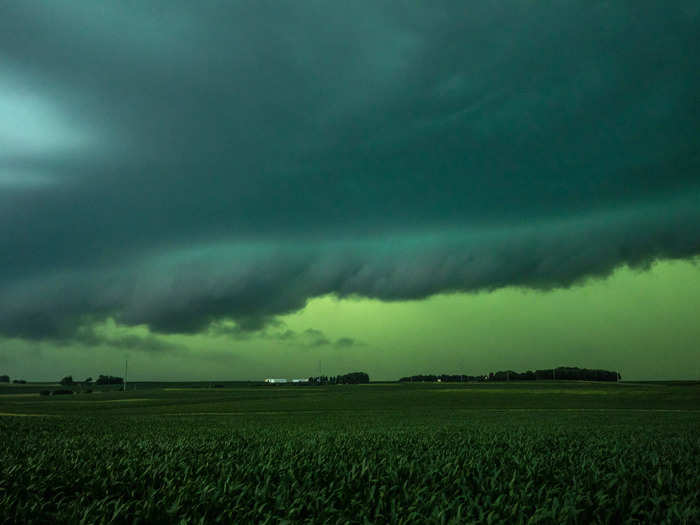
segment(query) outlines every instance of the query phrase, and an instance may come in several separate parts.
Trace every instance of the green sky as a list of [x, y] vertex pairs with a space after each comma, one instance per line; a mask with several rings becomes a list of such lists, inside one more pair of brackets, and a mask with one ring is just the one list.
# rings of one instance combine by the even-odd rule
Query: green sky
[[[425, 300], [392, 303], [363, 299], [338, 299], [328, 296], [311, 300], [304, 310], [281, 318], [284, 323], [266, 336], [254, 335], [247, 339], [234, 339], [230, 335], [150, 336], [144, 327], [128, 328], [106, 323], [99, 329], [106, 339], [132, 335], [172, 344], [173, 348], [139, 350], [70, 344], [63, 346], [17, 340], [4, 340], [0, 357], [0, 366], [14, 377], [49, 381], [68, 373], [78, 378], [101, 373], [122, 374], [124, 358], [128, 357], [133, 380], [193, 380], [260, 379], [267, 376], [291, 377], [317, 374], [320, 360], [325, 375], [365, 369], [373, 379], [392, 379], [415, 373], [484, 373], [510, 367], [516, 370], [566, 365], [620, 370], [624, 379], [696, 379], [700, 370], [700, 323], [696, 322], [700, 305], [700, 266], [687, 262], [659, 262], [648, 271], [620, 269], [607, 279], [591, 280], [573, 288], [542, 292], [509, 288], [486, 293], [437, 295]], [[278, 336], [288, 329], [300, 334], [309, 329], [321, 330], [330, 343], [313, 346], [300, 336], [291, 342]], [[341, 337], [353, 338], [355, 343], [345, 347], [331, 343]]]
[[[146, 3], [3, 2], [0, 24], [0, 372], [35, 380], [122, 372], [126, 355], [134, 379], [251, 379], [318, 374], [364, 370], [377, 380], [419, 373], [485, 373], [508, 367], [516, 370], [568, 365], [619, 369], [625, 379], [698, 377], [699, 270], [689, 262], [700, 255], [700, 52], [700, 11], [693, 2], [536, 2], [516, 0], [493, 2], [298, 2], [207, 2], [205, 7], [182, 0], [152, 0]], [[642, 268], [660, 260], [649, 273], [625, 268]]]

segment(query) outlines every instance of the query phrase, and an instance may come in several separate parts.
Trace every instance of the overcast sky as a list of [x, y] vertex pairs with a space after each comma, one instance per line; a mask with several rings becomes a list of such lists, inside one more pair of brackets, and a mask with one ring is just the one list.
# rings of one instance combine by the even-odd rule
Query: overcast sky
[[[120, 361], [125, 352], [174, 354], [170, 375], [205, 377], [219, 371], [216, 359], [240, 359], [232, 378], [255, 376], [280, 359], [275, 348], [290, 352], [279, 374], [304, 371], [322, 348], [344, 356], [339, 366], [381, 370], [387, 355], [419, 373], [460, 366], [489, 345], [495, 331], [510, 331], [509, 319], [482, 329], [482, 340], [458, 351], [463, 334], [452, 334], [453, 349], [431, 364], [415, 356], [431, 356], [440, 294], [452, 296], [451, 313], [465, 316], [487, 297], [527, 309], [599, 285], [601, 280], [627, 271], [638, 284], [618, 291], [619, 307], [644, 309], [651, 303], [629, 302], [629, 289], [651, 287], [647, 270], [656, 266], [659, 279], [686, 290], [700, 275], [691, 263], [700, 252], [700, 6], [694, 1], [447, 2], [316, 1], [136, 2], [65, 1], [48, 3], [8, 1], [0, 7], [0, 368], [60, 358], [83, 371], [87, 350]], [[418, 347], [402, 351], [400, 322], [395, 343], [370, 338], [362, 322], [332, 323], [328, 316], [310, 316], [309, 307], [329, 300], [339, 308], [374, 308], [387, 323], [406, 300], [422, 313], [409, 322], [426, 335]], [[503, 342], [503, 358], [489, 366], [513, 367], [534, 351], [531, 337]], [[688, 326], [675, 361], [682, 371], [697, 365], [698, 333]], [[556, 364], [595, 366], [581, 348], [603, 344], [589, 340], [568, 351], [561, 342]], [[698, 294], [668, 304], [680, 317], [700, 305]], [[559, 321], [554, 312], [531, 330], [546, 339]], [[678, 344], [648, 348], [651, 356], [673, 354]], [[153, 361], [144, 376], [157, 376], [167, 365]], [[659, 369], [651, 364], [636, 375], [651, 378]], [[622, 327], [606, 340], [621, 341]], [[217, 358], [205, 349], [219, 344]]]

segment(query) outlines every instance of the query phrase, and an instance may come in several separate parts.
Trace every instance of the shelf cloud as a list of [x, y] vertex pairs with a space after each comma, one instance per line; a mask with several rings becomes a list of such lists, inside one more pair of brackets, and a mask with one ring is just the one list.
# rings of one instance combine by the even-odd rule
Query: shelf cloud
[[[0, 32], [0, 336], [30, 339], [81, 340], [90, 324], [109, 318], [126, 325], [145, 325], [157, 333], [203, 333], [232, 322], [238, 333], [260, 332], [316, 296], [369, 297], [387, 301], [414, 300], [445, 292], [469, 292], [517, 286], [548, 290], [607, 275], [623, 264], [645, 269], [657, 259], [693, 259], [700, 251], [700, 14], [693, 2], [659, 3], [568, 2], [552, 6], [509, 0], [497, 3], [442, 2], [437, 5], [362, 1], [343, 6], [314, 2], [230, 2], [192, 6], [186, 2], [154, 2], [135, 6], [64, 2], [49, 5], [13, 2], [2, 5]], [[297, 333], [293, 338], [343, 348], [359, 342]]]

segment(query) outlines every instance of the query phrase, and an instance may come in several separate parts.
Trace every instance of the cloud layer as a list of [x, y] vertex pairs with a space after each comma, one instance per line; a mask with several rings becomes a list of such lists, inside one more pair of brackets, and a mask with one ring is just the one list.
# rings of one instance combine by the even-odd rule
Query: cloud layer
[[622, 263], [643, 267], [657, 258], [687, 258], [700, 254], [700, 55], [700, 16], [692, 1], [663, 6], [653, 3], [568, 2], [554, 7], [512, 0], [474, 5], [451, 1], [420, 8], [411, 3], [354, 2], [346, 7], [314, 2], [231, 3], [192, 7], [186, 2], [151, 2], [146, 6], [105, 6], [73, 1], [49, 6], [15, 2], [3, 6], [0, 18], [0, 305], [0, 334], [11, 337], [71, 339], [79, 328], [109, 316], [126, 325], [147, 324], [156, 333], [204, 332], [223, 320], [234, 320], [242, 331], [260, 330], [278, 315], [301, 309], [308, 298], [329, 293], [392, 300], [418, 299], [440, 292], [481, 290], [513, 285], [544, 289], [569, 285], [590, 276], [603, 276]]

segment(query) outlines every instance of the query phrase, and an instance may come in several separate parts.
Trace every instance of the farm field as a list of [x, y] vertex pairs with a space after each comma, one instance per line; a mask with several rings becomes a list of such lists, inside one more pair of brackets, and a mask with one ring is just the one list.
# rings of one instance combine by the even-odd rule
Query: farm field
[[323, 387], [259, 386], [229, 383], [212, 390], [201, 384], [136, 384], [136, 391], [41, 397], [30, 384], [0, 393], [0, 522], [66, 523], [289, 522], [342, 523], [456, 523], [475, 522], [540, 523], [699, 522], [700, 514], [700, 384], [520, 383], [488, 384], [379, 384]]

